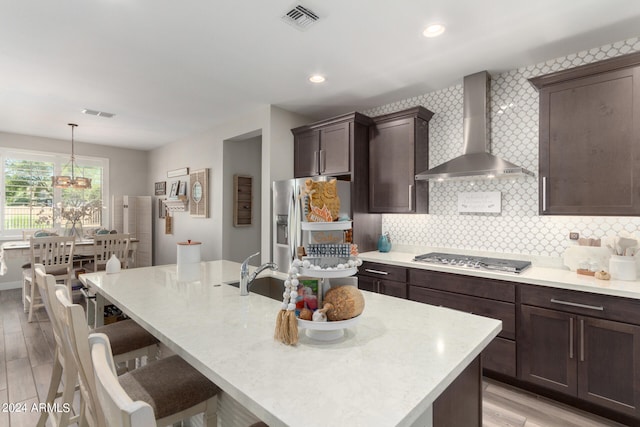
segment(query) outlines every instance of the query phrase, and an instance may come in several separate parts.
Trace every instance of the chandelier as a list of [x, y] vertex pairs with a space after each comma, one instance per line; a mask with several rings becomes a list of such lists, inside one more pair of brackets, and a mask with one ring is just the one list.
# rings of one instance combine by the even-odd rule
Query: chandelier
[[74, 146], [74, 128], [78, 126], [77, 124], [70, 123], [67, 125], [71, 126], [71, 157], [70, 162], [62, 169], [65, 170], [70, 164], [71, 170], [71, 176], [59, 175], [52, 176], [52, 183], [53, 187], [58, 188], [91, 189], [91, 179], [83, 177], [76, 177], [73, 170], [78, 167], [75, 165]]

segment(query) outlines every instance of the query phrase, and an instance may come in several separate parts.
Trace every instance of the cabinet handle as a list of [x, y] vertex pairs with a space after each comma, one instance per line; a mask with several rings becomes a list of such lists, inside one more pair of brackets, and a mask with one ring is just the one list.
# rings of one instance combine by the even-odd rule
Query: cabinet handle
[[584, 363], [584, 351], [585, 353], [584, 346], [584, 319], [580, 319], [580, 330], [581, 328], [580, 335], [581, 335], [580, 339], [581, 343], [580, 352], [580, 361]]
[[409, 185], [408, 188], [409, 194], [408, 192], [409, 198], [409, 210], [413, 210], [414, 208], [413, 188], [413, 185]]
[[321, 173], [324, 173], [326, 170], [326, 151], [324, 150], [320, 150], [320, 169]]
[[314, 165], [315, 171], [318, 175], [320, 172], [318, 151], [314, 151]]
[[546, 212], [547, 209], [546, 204], [546, 187], [547, 185], [546, 180], [546, 176], [543, 176], [542, 179], [542, 211], [545, 212]]
[[369, 269], [365, 269], [366, 272], [377, 274], [384, 275], [388, 275], [389, 273], [384, 271]]
[[604, 307], [602, 306], [596, 306], [577, 303], [568, 301], [558, 300], [554, 298], [552, 298], [549, 302], [553, 303], [575, 307], [589, 309], [591, 310], [604, 311]]
[[569, 341], [569, 355], [570, 359], [573, 359], [574, 355], [574, 318], [570, 316], [569, 320], [570, 320]]

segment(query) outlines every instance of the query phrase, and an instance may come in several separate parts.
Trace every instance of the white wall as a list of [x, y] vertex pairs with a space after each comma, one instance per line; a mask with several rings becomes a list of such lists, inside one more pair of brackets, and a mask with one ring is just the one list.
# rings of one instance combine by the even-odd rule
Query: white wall
[[[241, 262], [249, 255], [261, 251], [261, 207], [262, 203], [261, 196], [261, 163], [262, 155], [261, 151], [262, 137], [258, 136], [242, 140], [229, 140], [224, 142], [224, 167], [223, 178], [224, 182], [223, 199], [224, 210], [223, 215], [223, 259]], [[252, 187], [252, 225], [235, 227], [233, 223], [234, 213], [234, 174], [253, 176]]]
[[224, 191], [224, 141], [231, 140], [243, 135], [262, 135], [261, 154], [261, 193], [255, 196], [261, 198], [261, 212], [256, 212], [256, 218], [261, 224], [261, 241], [262, 263], [270, 260], [270, 183], [274, 180], [293, 177], [293, 137], [289, 129], [308, 122], [308, 119], [272, 106], [263, 106], [238, 118], [214, 127], [207, 131], [164, 146], [150, 152], [148, 186], [152, 188], [155, 181], [168, 181], [166, 171], [184, 167], [192, 169], [210, 168], [209, 208], [210, 218], [191, 218], [188, 212], [175, 213], [173, 219], [173, 235], [164, 234], [165, 220], [155, 219], [155, 233], [154, 238], [155, 254], [154, 265], [176, 263], [176, 243], [189, 239], [203, 242], [201, 254], [203, 260], [215, 260], [223, 258], [224, 236], [223, 230], [225, 226], [223, 221], [225, 205], [223, 197]]
[[[75, 154], [81, 156], [91, 156], [109, 159], [109, 194], [146, 195], [152, 194], [153, 187], [148, 185], [148, 164], [149, 152], [94, 144], [89, 144], [75, 141]], [[70, 141], [0, 132], [0, 147], [61, 153], [70, 155]], [[0, 289], [13, 286], [21, 280], [21, 266], [24, 262], [20, 260], [12, 260], [8, 265], [8, 271], [6, 275], [0, 277]]]

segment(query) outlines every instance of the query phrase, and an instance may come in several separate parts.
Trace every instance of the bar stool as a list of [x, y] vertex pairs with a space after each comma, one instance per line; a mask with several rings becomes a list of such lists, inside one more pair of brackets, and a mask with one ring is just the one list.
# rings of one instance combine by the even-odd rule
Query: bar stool
[[[145, 409], [140, 411], [134, 410], [135, 415], [132, 420], [136, 426], [155, 425], [154, 419], [160, 425], [168, 425], [199, 413], [204, 413], [205, 426], [213, 427], [217, 425], [217, 395], [219, 388], [177, 355], [150, 362], [144, 366], [117, 377], [108, 336], [104, 334], [91, 334], [91, 349], [88, 329], [81, 306], [72, 303], [63, 288], [58, 287], [56, 291], [57, 303], [62, 315], [62, 328], [65, 333], [66, 344], [70, 347], [79, 369], [80, 388], [90, 425], [125, 426], [128, 418], [127, 412], [120, 412], [120, 406], [127, 408], [131, 407], [131, 402], [140, 400], [146, 403], [136, 403], [136, 408], [142, 405]], [[100, 368], [94, 369], [93, 358], [94, 351]]]
[[[44, 266], [40, 264], [35, 264], [36, 283], [43, 300], [44, 306], [52, 325], [55, 343], [54, 360], [51, 379], [45, 402], [51, 405], [57, 397], [62, 397], [61, 404], [72, 404], [78, 376], [78, 369], [72, 353], [63, 340], [63, 332], [59, 314], [56, 310], [55, 290], [56, 286], [68, 292], [64, 285], [56, 285], [54, 276], [45, 274]], [[120, 363], [128, 367], [131, 360], [142, 360], [144, 356], [149, 360], [155, 358], [158, 350], [158, 340], [141, 327], [131, 320], [105, 326], [99, 329], [104, 333], [111, 337], [118, 346], [114, 346], [116, 364]], [[67, 411], [54, 412], [51, 418], [51, 423], [55, 426], [65, 426], [78, 422], [78, 416], [73, 416]], [[49, 414], [43, 411], [38, 422], [38, 427], [44, 426]], [[57, 391], [62, 383], [64, 389], [60, 392]]]

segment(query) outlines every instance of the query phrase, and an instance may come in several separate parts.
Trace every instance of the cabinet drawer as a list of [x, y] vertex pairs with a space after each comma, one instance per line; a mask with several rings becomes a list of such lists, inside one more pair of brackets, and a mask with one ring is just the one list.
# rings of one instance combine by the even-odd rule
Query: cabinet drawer
[[515, 283], [469, 276], [418, 269], [410, 269], [408, 283], [412, 285], [475, 296], [485, 298], [508, 302], [515, 302], [516, 287]]
[[358, 269], [360, 275], [380, 278], [381, 279], [398, 281], [402, 282], [406, 282], [407, 278], [407, 269], [403, 267], [394, 266], [383, 264], [368, 262], [363, 262], [362, 266]]
[[498, 336], [510, 339], [515, 339], [515, 304], [497, 301], [428, 289], [411, 285], [409, 288], [409, 299], [416, 301], [445, 307], [496, 319], [502, 321], [502, 330]]
[[513, 377], [516, 377], [516, 342], [499, 337], [495, 337], [492, 341], [481, 354], [482, 358], [482, 368]]
[[520, 302], [524, 304], [558, 310], [565, 312], [618, 321], [640, 325], [640, 301], [631, 299], [556, 288], [528, 285], [520, 285]]

